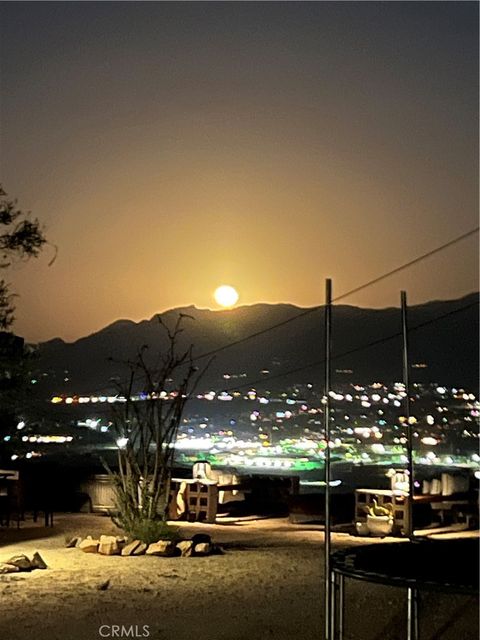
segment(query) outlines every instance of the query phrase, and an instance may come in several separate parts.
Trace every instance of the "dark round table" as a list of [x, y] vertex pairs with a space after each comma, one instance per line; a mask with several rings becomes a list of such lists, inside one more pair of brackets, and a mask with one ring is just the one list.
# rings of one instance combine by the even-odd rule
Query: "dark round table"
[[469, 538], [445, 540], [434, 540], [423, 538], [405, 542], [381, 543], [347, 548], [333, 553], [330, 560], [333, 604], [331, 615], [332, 640], [343, 640], [345, 599], [344, 594], [344, 579], [348, 578], [392, 586], [407, 588], [407, 640], [419, 640], [418, 595], [419, 591], [437, 591], [470, 595], [478, 594], [479, 576], [479, 539]]

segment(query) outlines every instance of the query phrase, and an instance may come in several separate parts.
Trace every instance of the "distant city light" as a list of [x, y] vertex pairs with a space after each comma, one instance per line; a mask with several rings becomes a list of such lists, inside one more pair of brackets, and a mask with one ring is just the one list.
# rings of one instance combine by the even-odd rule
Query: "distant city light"
[[[265, 381], [261, 387], [236, 390], [206, 390], [193, 394], [205, 405], [212, 403], [212, 408], [201, 410], [195, 417], [186, 414], [175, 446], [180, 460], [188, 463], [203, 456], [217, 466], [265, 467], [274, 471], [323, 469], [325, 447], [322, 392], [311, 384], [286, 386], [277, 392], [268, 388]], [[377, 383], [364, 386], [344, 383], [330, 393], [332, 430], [331, 445], [340, 458], [357, 463], [374, 464], [377, 456], [392, 465], [403, 465], [407, 463], [403, 447], [406, 443], [406, 418], [393, 408], [402, 406], [406, 388], [401, 383], [387, 384]], [[418, 464], [466, 466], [478, 470], [480, 455], [472, 451], [473, 445], [478, 449], [478, 432], [476, 419], [480, 414], [480, 405], [473, 394], [445, 386], [417, 383], [412, 386], [413, 415], [408, 422], [415, 426], [413, 435], [427, 448], [414, 451], [415, 460]], [[72, 390], [70, 396], [55, 395], [50, 398], [51, 404], [71, 404], [71, 413], [78, 411], [74, 424], [96, 430], [94, 438], [109, 432], [108, 422], [91, 415], [97, 407], [88, 409], [88, 403], [113, 403], [126, 402], [126, 397], [114, 395], [80, 396]], [[32, 434], [32, 425], [28, 424], [29, 432], [22, 440], [51, 447], [73, 441], [73, 436]], [[159, 398], [169, 402], [177, 392], [164, 390], [154, 393], [140, 390], [129, 398], [135, 403]], [[234, 402], [226, 411], [225, 406], [215, 413], [216, 400]], [[247, 377], [244, 373], [233, 372], [223, 376], [232, 380]], [[128, 441], [126, 437], [117, 439], [117, 446], [124, 448]], [[442, 444], [439, 456], [432, 452]], [[105, 444], [113, 437], [106, 434]]]

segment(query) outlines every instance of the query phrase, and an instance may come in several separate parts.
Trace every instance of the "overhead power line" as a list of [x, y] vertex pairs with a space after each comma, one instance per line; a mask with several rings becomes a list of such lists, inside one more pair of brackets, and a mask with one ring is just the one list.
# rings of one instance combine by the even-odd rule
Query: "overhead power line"
[[[321, 359], [311, 363], [266, 377], [246, 382], [242, 384], [221, 389], [223, 391], [228, 392], [248, 387], [250, 387], [294, 374], [299, 373], [324, 364], [326, 359]], [[403, 332], [399, 331], [395, 333], [354, 348], [347, 351], [332, 355], [331, 361], [334, 361], [348, 356], [375, 346], [381, 345], [401, 336]], [[435, 317], [409, 328], [409, 333], [416, 331], [424, 327], [471, 308], [479, 305], [479, 300], [457, 309], [455, 309]]]
[[[305, 371], [325, 363], [324, 358], [310, 363], [275, 374], [257, 379], [248, 381], [242, 384], [222, 388], [221, 392], [235, 391], [244, 388], [250, 387], [284, 377]], [[388, 342], [402, 335], [401, 330], [397, 332], [370, 342], [337, 354], [332, 355], [332, 362], [348, 356]], [[409, 333], [413, 332], [430, 325], [479, 305], [479, 300], [453, 310], [441, 314], [409, 328]]]
[[[421, 255], [371, 280], [348, 291], [333, 299], [332, 302], [337, 302], [363, 290], [415, 265], [473, 235], [479, 231], [479, 226]], [[246, 342], [256, 337], [263, 335], [317, 311], [325, 306], [320, 305], [305, 310], [300, 313], [285, 320], [238, 339], [227, 344], [199, 355], [192, 359], [194, 362], [207, 357], [211, 357], [223, 351]]]
[[377, 283], [413, 266], [434, 255], [441, 252], [446, 249], [473, 235], [479, 231], [480, 227], [477, 227], [430, 251], [414, 259], [407, 262], [400, 266], [373, 279], [368, 282], [345, 293], [338, 297], [333, 299], [333, 302], [336, 302], [365, 289]]
[[[360, 285], [334, 298], [331, 302], [338, 302], [346, 298], [409, 268], [449, 248], [475, 234], [480, 230], [478, 226], [462, 234], [447, 242], [395, 268], [384, 273], [379, 276]], [[301, 318], [311, 314], [323, 308], [323, 304], [305, 310], [285, 320], [255, 332], [219, 347], [193, 357], [192, 362], [196, 362], [202, 359], [213, 356], [226, 350], [239, 345], [276, 329], [287, 325]], [[103, 387], [102, 390], [106, 390], [111, 387]]]

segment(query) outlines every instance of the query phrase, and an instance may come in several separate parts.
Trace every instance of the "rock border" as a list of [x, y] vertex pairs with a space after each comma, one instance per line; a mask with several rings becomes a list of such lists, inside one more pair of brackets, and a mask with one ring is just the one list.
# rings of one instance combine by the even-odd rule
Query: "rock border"
[[77, 548], [86, 553], [94, 553], [107, 556], [118, 555], [124, 557], [130, 557], [144, 555], [163, 557], [201, 557], [224, 554], [223, 549], [218, 545], [212, 542], [211, 537], [207, 534], [194, 534], [191, 539], [182, 539], [176, 541], [161, 539], [148, 545], [139, 539], [129, 539], [125, 537], [108, 535], [102, 535], [97, 539], [90, 535], [84, 538], [74, 536], [66, 539], [66, 548]]

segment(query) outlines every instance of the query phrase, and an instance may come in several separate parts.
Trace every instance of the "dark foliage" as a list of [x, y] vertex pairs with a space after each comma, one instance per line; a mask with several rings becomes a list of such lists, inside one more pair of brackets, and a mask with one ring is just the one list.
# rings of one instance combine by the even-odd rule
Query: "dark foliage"
[[[17, 201], [10, 199], [0, 184], [0, 250], [1, 256], [0, 269], [5, 269], [11, 266], [15, 260], [26, 260], [32, 257], [37, 257], [46, 242], [46, 237], [38, 219], [30, 217], [30, 212], [24, 212], [17, 207]], [[14, 308], [13, 299], [14, 295], [10, 292], [9, 285], [5, 280], [1, 278], [0, 283], [0, 329], [6, 329], [10, 327], [14, 318]]]

